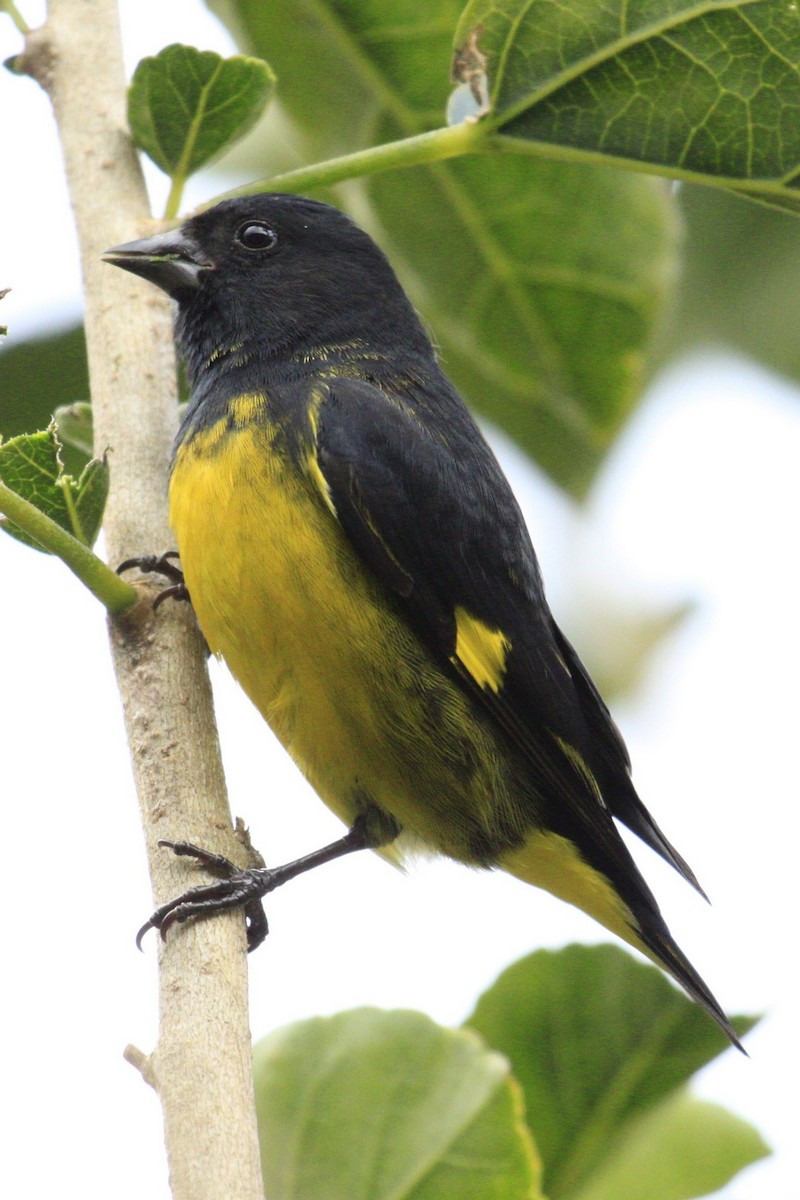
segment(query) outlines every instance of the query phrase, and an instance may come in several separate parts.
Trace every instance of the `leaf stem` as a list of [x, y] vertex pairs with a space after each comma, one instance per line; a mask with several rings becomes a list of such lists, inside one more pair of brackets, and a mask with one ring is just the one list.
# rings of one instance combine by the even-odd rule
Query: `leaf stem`
[[5, 11], [11, 18], [17, 29], [21, 34], [26, 35], [30, 32], [30, 28], [19, 11], [13, 0], [0, 0], [0, 11]]
[[327, 186], [350, 179], [394, 169], [421, 165], [483, 150], [485, 146], [484, 134], [478, 123], [466, 121], [455, 126], [445, 127], [356, 152], [245, 185], [231, 190], [215, 198], [213, 204], [225, 199], [250, 195], [267, 190], [292, 192]]
[[186, 181], [186, 176], [182, 173], [176, 173], [171, 176], [171, 185], [164, 211], [163, 220], [174, 220], [179, 212], [181, 200]]
[[111, 615], [117, 616], [136, 602], [138, 594], [134, 587], [122, 579], [105, 563], [87, 547], [25, 499], [0, 482], [0, 511], [33, 538], [44, 548], [59, 557], [104, 606]]

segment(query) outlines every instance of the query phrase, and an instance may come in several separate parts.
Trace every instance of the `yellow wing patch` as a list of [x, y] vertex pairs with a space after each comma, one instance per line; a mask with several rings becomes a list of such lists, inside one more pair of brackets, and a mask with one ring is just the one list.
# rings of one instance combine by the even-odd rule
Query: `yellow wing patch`
[[456, 625], [456, 650], [452, 660], [456, 665], [462, 664], [481, 688], [499, 692], [505, 674], [507, 657], [512, 645], [503, 632], [487, 625], [461, 607], [455, 609]]

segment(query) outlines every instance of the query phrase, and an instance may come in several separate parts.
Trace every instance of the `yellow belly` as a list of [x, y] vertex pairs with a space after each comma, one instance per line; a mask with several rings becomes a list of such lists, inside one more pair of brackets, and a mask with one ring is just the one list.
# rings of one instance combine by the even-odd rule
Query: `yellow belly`
[[493, 738], [476, 723], [468, 701], [431, 660], [378, 584], [359, 562], [311, 476], [276, 452], [269, 426], [254, 423], [234, 432], [224, 422], [195, 436], [177, 455], [170, 490], [170, 513], [189, 593], [201, 628], [212, 652], [220, 655], [325, 802], [347, 823], [363, 804], [372, 801], [431, 846], [458, 858], [468, 858], [469, 831], [489, 821], [502, 786]]

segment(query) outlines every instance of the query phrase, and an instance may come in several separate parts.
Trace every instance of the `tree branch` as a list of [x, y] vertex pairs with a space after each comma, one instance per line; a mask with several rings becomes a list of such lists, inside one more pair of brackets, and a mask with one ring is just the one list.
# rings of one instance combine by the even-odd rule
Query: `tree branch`
[[[100, 262], [103, 249], [142, 234], [148, 205], [140, 168], [124, 127], [125, 90], [116, 0], [50, 0], [47, 24], [30, 34], [20, 64], [41, 83], [51, 97], [59, 129], [80, 242], [86, 303], [86, 326], [96, 445], [110, 448], [112, 483], [104, 528], [111, 563], [170, 545], [165, 509], [169, 449], [176, 427], [175, 368], [169, 305], [154, 289]], [[162, 1101], [172, 1189], [177, 1200], [262, 1200], [262, 1189], [253, 1099], [244, 930], [240, 914], [178, 930], [160, 953], [160, 1034], [147, 1071]], [[154, 620], [151, 605], [139, 605], [111, 624], [111, 640], [137, 783], [156, 903], [188, 885], [192, 872], [155, 844], [158, 838], [191, 838], [234, 858], [242, 852], [232, 832], [201, 640], [186, 605], [163, 605]]]

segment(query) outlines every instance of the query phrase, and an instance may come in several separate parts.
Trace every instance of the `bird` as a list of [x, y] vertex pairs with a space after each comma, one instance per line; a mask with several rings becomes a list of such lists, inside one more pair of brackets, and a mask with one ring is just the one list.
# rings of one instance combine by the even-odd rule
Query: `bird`
[[503, 870], [574, 905], [660, 966], [707, 1012], [734, 1045], [742, 1047], [720, 1004], [675, 941], [617, 826], [622, 822], [704, 896], [696, 877], [637, 796], [624, 740], [585, 667], [550, 612], [535, 551], [521, 509], [491, 448], [441, 365], [433, 343], [383, 250], [350, 216], [328, 204], [288, 193], [265, 193], [220, 201], [165, 232], [115, 247], [103, 259], [160, 287], [176, 302], [175, 337], [191, 393], [172, 457], [168, 505], [180, 566], [171, 558], [130, 560], [171, 578], [170, 592], [188, 595], [210, 651], [225, 663], [317, 793], [349, 829], [342, 838], [283, 867], [240, 867], [190, 842], [165, 842], [175, 853], [195, 857], [218, 878], [159, 907], [140, 932], [243, 906], [252, 949], [268, 929], [259, 911], [262, 896], [302, 872], [356, 850], [372, 849], [393, 862], [423, 850], [475, 867]]

